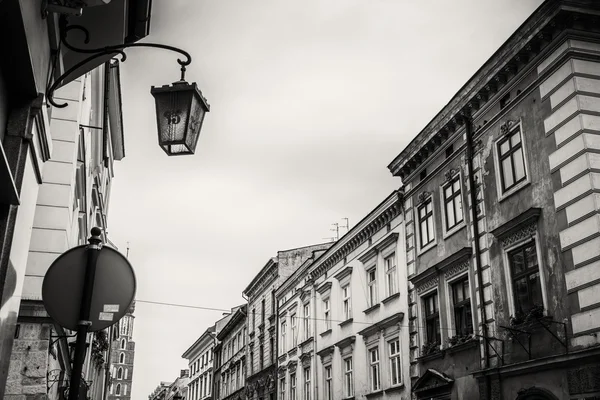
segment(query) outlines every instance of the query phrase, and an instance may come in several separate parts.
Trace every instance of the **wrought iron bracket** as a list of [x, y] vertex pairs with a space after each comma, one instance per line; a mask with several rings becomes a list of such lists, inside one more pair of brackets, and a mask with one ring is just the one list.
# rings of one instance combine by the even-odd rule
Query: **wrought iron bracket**
[[[495, 338], [497, 337], [478, 335], [480, 334], [474, 334], [474, 336], [482, 339], [485, 341], [485, 345], [493, 351], [500, 360], [501, 364], [501, 366], [505, 364], [504, 357], [505, 359], [505, 343], [503, 339]], [[501, 346], [501, 352], [499, 353], [495, 347], [489, 342], [500, 342]]]
[[88, 62], [106, 55], [120, 56], [120, 61], [124, 62], [127, 56], [123, 50], [134, 47], [142, 47], [157, 48], [172, 51], [183, 55], [185, 59], [178, 58], [177, 62], [180, 66], [181, 76], [179, 81], [185, 81], [185, 77], [186, 67], [190, 65], [192, 61], [191, 55], [187, 52], [176, 47], [172, 46], [154, 43], [132, 43], [108, 46], [102, 48], [86, 49], [76, 47], [67, 42], [67, 36], [69, 32], [74, 30], [82, 32], [85, 36], [84, 43], [89, 43], [90, 37], [89, 31], [84, 27], [80, 25], [69, 25], [66, 16], [61, 16], [60, 21], [60, 27], [61, 45], [74, 52], [91, 55], [87, 58], [77, 63], [66, 71], [51, 84], [47, 88], [46, 95], [48, 103], [57, 108], [63, 108], [67, 106], [67, 103], [59, 104], [54, 101], [53, 97], [54, 93], [66, 77]]

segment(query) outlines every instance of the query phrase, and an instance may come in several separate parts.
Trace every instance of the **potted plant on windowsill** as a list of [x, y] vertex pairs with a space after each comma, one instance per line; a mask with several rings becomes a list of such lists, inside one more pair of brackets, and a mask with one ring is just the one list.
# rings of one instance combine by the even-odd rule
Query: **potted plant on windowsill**
[[422, 355], [420, 356], [424, 357], [430, 355], [435, 354], [441, 351], [439, 342], [428, 342], [422, 346]]
[[451, 347], [463, 344], [468, 343], [474, 340], [476, 338], [471, 334], [459, 334], [461, 335], [456, 335], [447, 339], [447, 344]]
[[511, 316], [510, 321], [511, 327], [516, 328], [533, 325], [535, 323], [544, 318], [544, 307], [540, 305], [533, 307], [525, 313], [521, 311], [517, 311], [514, 316]]

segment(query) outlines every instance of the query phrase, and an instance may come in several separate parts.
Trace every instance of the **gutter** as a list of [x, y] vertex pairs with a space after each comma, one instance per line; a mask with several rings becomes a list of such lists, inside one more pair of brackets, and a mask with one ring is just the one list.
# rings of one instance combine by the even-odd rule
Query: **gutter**
[[[471, 217], [473, 228], [475, 260], [477, 271], [478, 292], [480, 300], [482, 324], [484, 340], [483, 354], [484, 362], [484, 369], [489, 368], [489, 352], [487, 340], [488, 336], [488, 329], [484, 295], [481, 259], [481, 251], [479, 243], [479, 234], [477, 210], [477, 201], [476, 186], [473, 162], [474, 154], [473, 131], [473, 122], [470, 115], [465, 115], [466, 152], [468, 168], [468, 177], [470, 189]], [[486, 390], [489, 392], [491, 390], [489, 380], [486, 385]]]

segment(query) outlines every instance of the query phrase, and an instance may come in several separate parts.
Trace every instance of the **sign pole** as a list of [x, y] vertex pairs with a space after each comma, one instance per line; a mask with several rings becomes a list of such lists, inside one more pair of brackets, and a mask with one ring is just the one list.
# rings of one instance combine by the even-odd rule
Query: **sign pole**
[[91, 236], [88, 240], [89, 244], [86, 249], [87, 257], [87, 261], [79, 317], [74, 357], [71, 375], [68, 400], [78, 400], [80, 389], [82, 371], [86, 353], [87, 334], [91, 324], [90, 317], [90, 311], [92, 299], [94, 283], [96, 272], [96, 266], [99, 254], [102, 248], [101, 229], [97, 227], [91, 228]]

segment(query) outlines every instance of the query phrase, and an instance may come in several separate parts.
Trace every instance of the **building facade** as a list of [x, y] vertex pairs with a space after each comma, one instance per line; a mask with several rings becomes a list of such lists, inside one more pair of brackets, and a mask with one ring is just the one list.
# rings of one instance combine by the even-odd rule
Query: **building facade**
[[595, 155], [600, 148], [600, 53], [598, 16], [600, 5], [595, 1], [545, 1], [389, 166], [392, 173], [403, 178], [410, 305], [412, 390], [417, 398], [544, 399], [592, 399], [600, 395], [600, 301], [599, 280], [600, 236], [598, 159]]
[[245, 304], [236, 308], [218, 331], [217, 336], [218, 343], [214, 348], [214, 386], [213, 390], [214, 398], [220, 400], [242, 400], [246, 399], [245, 381], [247, 364], [246, 357], [246, 344], [247, 330], [246, 326], [247, 312], [247, 305]]
[[404, 254], [402, 202], [402, 192], [393, 192], [375, 209], [328, 249], [317, 253], [285, 281], [277, 291], [279, 333], [278, 352], [278, 398], [293, 400], [363, 398], [401, 399], [407, 397], [409, 389], [408, 356], [408, 330], [402, 326], [407, 312], [406, 279]]
[[181, 370], [179, 377], [172, 382], [161, 382], [154, 391], [153, 393], [148, 396], [148, 400], [187, 400], [188, 398], [189, 383], [190, 379], [189, 374], [189, 370]]
[[110, 355], [110, 381], [109, 392], [107, 398], [110, 400], [130, 400], [131, 396], [135, 353], [135, 343], [133, 340], [135, 301], [125, 315], [112, 329], [114, 329]]
[[[59, 176], [64, 179], [66, 169], [72, 169], [77, 152], [79, 127], [75, 121], [80, 116], [82, 98], [71, 98], [73, 92], [77, 96], [82, 94], [81, 85], [85, 75], [110, 60], [111, 56], [101, 57], [83, 65], [63, 81], [63, 85], [73, 83], [68, 90], [65, 86], [59, 97], [68, 98], [70, 106], [65, 109], [55, 109], [46, 103], [47, 85], [88, 55], [65, 50], [58, 51], [60, 34], [60, 15], [52, 7], [54, 1], [28, 0], [8, 0], [0, 2], [0, 33], [12, 39], [3, 47], [4, 55], [0, 61], [0, 397], [8, 398], [9, 394], [4, 392], [8, 375], [12, 373], [9, 391], [21, 395], [18, 366], [10, 367], [18, 316], [21, 312], [21, 293], [26, 280], [31, 282], [36, 268], [43, 268], [51, 261], [29, 260], [33, 251], [47, 249], [38, 247], [46, 240], [46, 246], [66, 247], [65, 243], [78, 243], [74, 237], [63, 237], [54, 242], [43, 236], [51, 231], [33, 227], [59, 225], [77, 225], [78, 218], [70, 204], [73, 200], [73, 178], [67, 182], [55, 182], [51, 180]], [[108, 45], [134, 42], [148, 35], [150, 8], [150, 0], [116, 1], [96, 7], [83, 7], [82, 16], [77, 19], [77, 23], [89, 29], [91, 42], [86, 46], [101, 47]], [[20, 326], [18, 335], [25, 334], [44, 340], [51, 334], [51, 330], [30, 331], [29, 326]], [[64, 183], [64, 188], [55, 196], [48, 197], [49, 193], [43, 186], [50, 183]], [[35, 378], [37, 389], [30, 388], [32, 395], [44, 387], [39, 380], [46, 379], [44, 373]], [[60, 202], [56, 212], [41, 212], [41, 206], [51, 206], [54, 201]], [[72, 37], [74, 45], [85, 45]], [[99, 121], [106, 134], [109, 128]], [[103, 99], [104, 91], [94, 93]], [[64, 367], [60, 366], [51, 370], [63, 371]], [[52, 391], [56, 390], [57, 384], [51, 383]], [[60, 217], [63, 222], [49, 221]], [[58, 381], [60, 374], [49, 379]], [[127, 14], [138, 18], [125, 18]], [[114, 151], [107, 145], [107, 151]], [[110, 26], [110, 33], [105, 29]]]
[[[42, 301], [41, 290], [44, 276], [53, 261], [60, 255], [74, 246], [86, 244], [91, 227], [96, 226], [102, 228], [104, 245], [110, 246], [106, 235], [108, 205], [110, 201], [110, 189], [114, 175], [113, 164], [124, 156], [120, 97], [119, 62], [113, 61], [100, 66], [90, 73], [73, 81], [56, 92], [56, 99], [69, 102], [69, 107], [53, 110], [50, 122], [52, 133], [52, 155], [46, 162], [33, 211], [33, 219], [27, 244], [26, 265], [21, 290], [20, 306], [6, 389], [4, 397], [46, 395], [50, 398], [59, 398], [68, 386], [70, 367], [69, 342], [74, 340], [47, 315]], [[92, 394], [104, 394], [109, 334], [105, 331], [91, 335], [94, 345], [89, 347], [84, 372], [82, 391]], [[114, 124], [115, 128], [106, 134], [86, 127], [102, 125], [106, 120], [108, 125]], [[103, 112], [109, 103], [113, 104], [112, 112]], [[36, 371], [24, 375], [23, 370]], [[115, 89], [108, 93], [107, 86]], [[38, 350], [30, 351], [31, 346]]]
[[214, 347], [216, 343], [216, 325], [208, 328], [192, 346], [182, 354], [182, 358], [187, 359], [189, 364], [190, 380], [188, 387], [188, 400], [197, 400], [212, 399], [213, 371]]
[[257, 399], [265, 400], [276, 399], [277, 339], [277, 322], [276, 291], [281, 283], [317, 251], [327, 249], [331, 244], [327, 243], [283, 251], [279, 251], [276, 257], [271, 258], [242, 293], [248, 298], [248, 315], [247, 328], [248, 333], [246, 354], [248, 362], [248, 366], [246, 383], [248, 399]]

